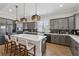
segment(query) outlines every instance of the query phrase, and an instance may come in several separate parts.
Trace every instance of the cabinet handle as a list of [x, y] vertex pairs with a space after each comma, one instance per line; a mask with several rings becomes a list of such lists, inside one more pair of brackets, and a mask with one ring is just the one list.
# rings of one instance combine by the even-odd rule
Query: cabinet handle
[[77, 47], [74, 48], [77, 50]]

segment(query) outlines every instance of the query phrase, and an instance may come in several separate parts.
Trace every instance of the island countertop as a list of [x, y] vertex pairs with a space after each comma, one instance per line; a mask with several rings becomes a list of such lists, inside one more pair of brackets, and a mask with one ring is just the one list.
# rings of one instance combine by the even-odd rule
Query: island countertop
[[46, 36], [38, 35], [26, 34], [17, 34], [13, 35], [10, 36], [15, 36], [18, 37], [16, 36], [23, 38], [21, 37], [26, 38], [28, 39], [26, 40], [38, 41], [43, 40], [41, 39], [46, 38]]

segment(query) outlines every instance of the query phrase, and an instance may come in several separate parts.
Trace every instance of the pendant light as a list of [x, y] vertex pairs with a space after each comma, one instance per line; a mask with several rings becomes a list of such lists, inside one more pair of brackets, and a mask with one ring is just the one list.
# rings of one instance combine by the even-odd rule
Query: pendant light
[[16, 7], [16, 19], [15, 21], [17, 24], [18, 20], [17, 15], [18, 17], [17, 10], [18, 6], [14, 6]]
[[32, 16], [32, 20], [36, 21], [40, 20], [40, 16], [38, 15], [37, 14], [37, 3], [35, 3], [35, 15]]
[[26, 22], [27, 20], [27, 18], [25, 18], [25, 2], [24, 4], [24, 17], [20, 18], [21, 23], [22, 22]]

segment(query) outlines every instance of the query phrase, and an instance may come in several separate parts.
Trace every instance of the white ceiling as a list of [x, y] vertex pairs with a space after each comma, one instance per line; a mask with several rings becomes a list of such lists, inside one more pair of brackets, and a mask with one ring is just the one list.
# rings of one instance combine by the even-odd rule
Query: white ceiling
[[[76, 11], [79, 4], [75, 3], [37, 3], [37, 11], [38, 9], [37, 13], [42, 16], [43, 15], [51, 15], [49, 14], [53, 15], [58, 14], [62, 14], [71, 12], [75, 12]], [[9, 13], [9, 16], [13, 15], [11, 16], [15, 18], [16, 16], [16, 10], [15, 6], [18, 5], [18, 18], [20, 18], [24, 16], [23, 11], [24, 13], [24, 6], [23, 8], [24, 4], [22, 3], [17, 4], [15, 3], [5, 3], [7, 4], [3, 3], [0, 3], [0, 16], [3, 15], [3, 12], [5, 16], [6, 14], [6, 18]], [[35, 3], [26, 3], [25, 5], [26, 8], [25, 11], [26, 9], [25, 14], [26, 17], [30, 16], [31, 17], [34, 13], [35, 15]], [[63, 4], [63, 7], [59, 7], [60, 4]], [[12, 9], [12, 12], [9, 11], [9, 9]]]

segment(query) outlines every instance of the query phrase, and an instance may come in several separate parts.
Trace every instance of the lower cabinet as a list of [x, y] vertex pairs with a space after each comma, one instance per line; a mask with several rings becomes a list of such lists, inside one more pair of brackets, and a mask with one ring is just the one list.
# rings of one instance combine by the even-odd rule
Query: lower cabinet
[[0, 44], [4, 44], [5, 42], [5, 37], [4, 36], [0, 36]]
[[76, 50], [77, 48], [75, 43], [73, 39], [71, 39], [71, 43], [70, 48], [73, 56], [74, 55], [75, 57], [76, 53]]
[[70, 46], [71, 44], [71, 40], [70, 36], [65, 36], [65, 45]]
[[46, 53], [46, 40], [43, 40], [46, 38], [44, 38], [41, 43], [43, 45], [41, 46], [42, 50], [41, 48], [42, 55], [43, 57]]
[[65, 45], [69, 46], [73, 56], [79, 56], [79, 43], [74, 40], [74, 39], [69, 36], [63, 35], [51, 35], [51, 43], [53, 43]]
[[70, 48], [73, 56], [79, 56], [79, 43], [78, 43], [73, 39], [71, 39], [71, 43]]
[[77, 56], [79, 56], [79, 45], [78, 43], [77, 50]]
[[63, 44], [66, 45], [67, 41], [65, 40], [69, 38], [66, 38], [66, 36], [58, 35], [51, 35], [51, 43]]
[[59, 43], [59, 36], [55, 35], [51, 35], [51, 43]]

